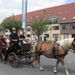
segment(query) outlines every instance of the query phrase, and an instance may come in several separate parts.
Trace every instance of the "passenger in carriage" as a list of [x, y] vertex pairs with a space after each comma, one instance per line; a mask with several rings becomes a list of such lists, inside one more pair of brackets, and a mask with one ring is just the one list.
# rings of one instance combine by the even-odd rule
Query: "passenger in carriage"
[[26, 44], [27, 42], [25, 39], [24, 30], [19, 37], [19, 44], [21, 45], [22, 44]]
[[2, 46], [2, 53], [5, 54], [6, 52], [6, 44], [7, 44], [4, 37], [2, 36], [4, 35], [0, 35], [0, 46]]
[[7, 44], [7, 49], [9, 47], [10, 41], [9, 36], [7, 36], [6, 35], [5, 40]]

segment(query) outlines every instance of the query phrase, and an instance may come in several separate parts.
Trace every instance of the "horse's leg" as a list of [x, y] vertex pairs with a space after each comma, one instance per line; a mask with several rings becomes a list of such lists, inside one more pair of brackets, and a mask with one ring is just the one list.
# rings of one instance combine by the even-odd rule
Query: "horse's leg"
[[64, 62], [64, 59], [62, 58], [60, 58], [60, 61], [65, 70], [66, 74], [66, 75], [70, 75]]
[[34, 68], [35, 63], [36, 65], [37, 57], [36, 46], [36, 44], [34, 44], [33, 47], [33, 61], [32, 65]]
[[43, 69], [42, 66], [40, 64], [40, 56], [38, 56], [37, 61], [38, 59], [39, 68], [42, 72]]
[[35, 54], [33, 54], [33, 62], [32, 64], [33, 68], [36, 63], [37, 59], [37, 55]]
[[54, 73], [57, 73], [57, 67], [59, 63], [59, 59], [58, 58], [56, 64], [54, 68]]

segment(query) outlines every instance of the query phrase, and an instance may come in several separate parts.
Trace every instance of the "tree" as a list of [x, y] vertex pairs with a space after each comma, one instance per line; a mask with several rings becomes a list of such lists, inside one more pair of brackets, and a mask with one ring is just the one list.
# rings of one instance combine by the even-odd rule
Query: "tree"
[[37, 18], [33, 17], [33, 21], [31, 25], [32, 29], [36, 34], [38, 38], [38, 42], [39, 41], [39, 37], [42, 33], [43, 35], [43, 32], [45, 32], [49, 30], [49, 26], [47, 25], [48, 23], [45, 19], [44, 21], [44, 16], [40, 15], [41, 16]]
[[15, 19], [13, 15], [12, 17], [7, 18], [0, 24], [2, 25], [4, 29], [9, 29], [11, 33], [13, 27], [14, 27], [18, 30], [22, 29], [22, 22]]
[[52, 40], [51, 38], [52, 32], [52, 28], [54, 27], [50, 26], [50, 42]]

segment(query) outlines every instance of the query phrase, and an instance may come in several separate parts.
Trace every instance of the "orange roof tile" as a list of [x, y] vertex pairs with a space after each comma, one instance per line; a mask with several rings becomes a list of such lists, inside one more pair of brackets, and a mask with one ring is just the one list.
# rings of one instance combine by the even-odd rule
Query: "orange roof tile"
[[[60, 20], [58, 21], [62, 22], [64, 17], [65, 18], [67, 18], [63, 21], [69, 21], [73, 20], [73, 17], [75, 17], [75, 2], [71, 3], [58, 6], [47, 8], [35, 11], [29, 12], [27, 14], [27, 22], [31, 22], [32, 20], [32, 16], [39, 17], [42, 13], [43, 15], [43, 13], [46, 9], [46, 13], [45, 18], [48, 18], [49, 13], [51, 17], [52, 16], [56, 16], [60, 17]], [[22, 20], [22, 14], [18, 14], [20, 15], [15, 15], [15, 19], [23, 21]], [[60, 13], [60, 14], [59, 15], [59, 13]], [[74, 20], [75, 20], [75, 19], [74, 18]]]

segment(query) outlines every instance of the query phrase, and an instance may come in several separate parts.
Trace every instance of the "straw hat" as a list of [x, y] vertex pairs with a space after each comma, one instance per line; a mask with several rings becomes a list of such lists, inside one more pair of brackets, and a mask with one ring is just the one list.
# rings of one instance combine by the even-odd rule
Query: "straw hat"
[[12, 30], [16, 30], [17, 29], [13, 27]]

